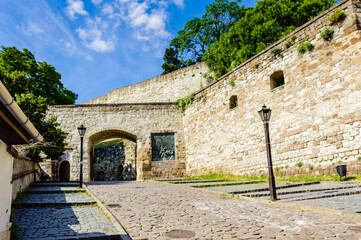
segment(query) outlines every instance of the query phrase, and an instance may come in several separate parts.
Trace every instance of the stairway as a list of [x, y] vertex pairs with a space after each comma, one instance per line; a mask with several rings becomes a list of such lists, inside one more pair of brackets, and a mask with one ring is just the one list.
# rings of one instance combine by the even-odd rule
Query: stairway
[[113, 239], [123, 239], [116, 228], [98, 206], [95, 200], [88, 195], [85, 189], [80, 189], [77, 182], [39, 182], [32, 185], [32, 187], [26, 191], [25, 198], [17, 200], [13, 205], [15, 216], [13, 223], [20, 227], [18, 231], [22, 239]]

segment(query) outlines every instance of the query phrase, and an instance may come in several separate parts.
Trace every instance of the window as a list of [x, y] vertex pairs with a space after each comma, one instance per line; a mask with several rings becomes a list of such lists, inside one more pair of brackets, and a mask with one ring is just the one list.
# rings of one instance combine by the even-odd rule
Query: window
[[283, 71], [281, 70], [275, 72], [270, 76], [270, 80], [271, 90], [281, 86], [285, 84]]
[[151, 133], [152, 149], [152, 161], [159, 161], [176, 160], [175, 155], [175, 140], [174, 133], [153, 133], [152, 135]]
[[238, 105], [238, 100], [236, 95], [232, 95], [234, 96], [231, 96], [229, 106], [230, 109], [236, 108]]

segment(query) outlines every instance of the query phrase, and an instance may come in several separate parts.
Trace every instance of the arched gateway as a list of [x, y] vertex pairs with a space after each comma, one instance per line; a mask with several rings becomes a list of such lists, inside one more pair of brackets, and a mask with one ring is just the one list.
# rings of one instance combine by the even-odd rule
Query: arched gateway
[[[114, 129], [110, 129], [98, 132], [89, 137], [88, 149], [90, 158], [90, 180], [94, 181], [115, 180], [135, 180], [136, 175], [132, 173], [136, 173], [136, 145], [137, 139], [135, 135], [120, 130]], [[116, 145], [112, 152], [106, 156], [97, 156], [97, 152], [101, 152], [94, 147], [99, 143], [110, 139], [124, 139], [120, 144]], [[129, 155], [129, 147], [131, 153]], [[128, 151], [125, 150], [128, 148]], [[105, 153], [101, 151], [103, 154]]]
[[[80, 152], [80, 139], [77, 129], [82, 123], [87, 129], [84, 139], [83, 176], [84, 181], [90, 181], [94, 180], [94, 146], [98, 143], [108, 139], [119, 138], [135, 143], [136, 153], [135, 167], [138, 180], [156, 178], [177, 178], [185, 176], [185, 147], [181, 112], [174, 107], [173, 103], [143, 103], [139, 104], [99, 104], [56, 106], [52, 106], [48, 113], [49, 117], [56, 116], [61, 128], [65, 131], [69, 133], [66, 140], [67, 145], [66, 150], [70, 164], [70, 180], [79, 180]], [[123, 172], [119, 173], [119, 169], [124, 170], [124, 166], [120, 167], [117, 164], [114, 168], [114, 173], [117, 178], [123, 178]]]

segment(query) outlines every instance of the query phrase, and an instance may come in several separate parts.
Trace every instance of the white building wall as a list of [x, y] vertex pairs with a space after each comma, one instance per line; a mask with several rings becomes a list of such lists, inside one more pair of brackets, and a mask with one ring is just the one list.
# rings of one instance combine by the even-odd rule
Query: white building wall
[[7, 147], [4, 142], [0, 140], [0, 198], [0, 240], [9, 239], [9, 227], [11, 208], [11, 204], [12, 188], [11, 184], [12, 170], [12, 163], [13, 159], [11, 155], [7, 151]]

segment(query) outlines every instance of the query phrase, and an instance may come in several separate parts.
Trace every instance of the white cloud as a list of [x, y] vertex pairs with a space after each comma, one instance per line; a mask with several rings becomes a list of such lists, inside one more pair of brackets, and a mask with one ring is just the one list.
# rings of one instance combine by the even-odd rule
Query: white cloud
[[75, 16], [76, 14], [83, 15], [88, 15], [88, 13], [84, 8], [84, 4], [82, 0], [67, 0], [68, 5], [67, 8], [67, 12], [71, 19], [75, 19], [76, 18]]
[[151, 7], [148, 0], [141, 3], [127, 0], [118, 0], [119, 3], [118, 8], [121, 14], [123, 20], [130, 24], [134, 29], [135, 27], [138, 36], [142, 36], [142, 38], [137, 37], [137, 39], [141, 39], [143, 40], [150, 39], [154, 39], [155, 37], [159, 37], [163, 39], [169, 38], [171, 35], [166, 29], [166, 22], [168, 19], [168, 15], [166, 12], [164, 7], [152, 8]]
[[115, 47], [114, 43], [112, 40], [108, 39], [109, 40], [104, 40], [102, 31], [98, 29], [100, 28], [98, 27], [105, 27], [106, 29], [107, 24], [101, 23], [101, 19], [97, 18], [95, 21], [91, 20], [88, 20], [87, 24], [88, 28], [86, 29], [79, 28], [76, 30], [80, 38], [83, 42], [85, 46], [97, 52], [102, 52], [100, 53], [114, 51]]
[[26, 27], [24, 25], [20, 26], [18, 24], [17, 28], [18, 30], [22, 30], [24, 33], [25, 34], [30, 37], [34, 35], [38, 35], [44, 33], [44, 31], [37, 23], [29, 21]]
[[184, 0], [172, 0], [175, 5], [177, 5], [178, 8], [183, 9], [185, 5], [184, 2]]
[[107, 3], [105, 4], [104, 5], [101, 11], [103, 13], [101, 14], [108, 15], [109, 18], [114, 18], [114, 10], [111, 4]]
[[91, 1], [94, 5], [98, 5], [103, 1], [101, 0], [91, 0]]

